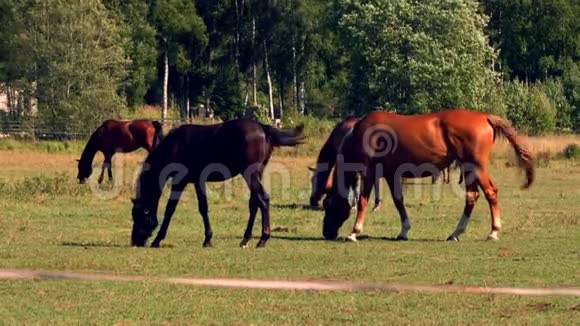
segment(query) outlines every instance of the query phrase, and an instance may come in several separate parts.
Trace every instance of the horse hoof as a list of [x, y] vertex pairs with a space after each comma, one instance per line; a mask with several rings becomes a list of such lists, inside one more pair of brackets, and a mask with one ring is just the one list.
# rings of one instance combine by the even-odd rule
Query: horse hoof
[[353, 233], [351, 234], [344, 239], [347, 241], [354, 242], [358, 242], [356, 234]]
[[265, 241], [260, 240], [256, 246], [256, 248], [264, 248], [266, 243]]
[[151, 248], [158, 248], [160, 247], [160, 243], [156, 242], [154, 242], [151, 244]]
[[406, 236], [399, 235], [396, 239], [396, 241], [408, 241], [408, 237]]
[[452, 235], [450, 236], [445, 240], [449, 241], [453, 241], [458, 242], [459, 240], [459, 238], [455, 236]]
[[497, 241], [499, 240], [498, 236], [494, 234], [490, 234], [487, 238], [488, 241]]
[[204, 242], [203, 245], [204, 248], [212, 248], [213, 246], [211, 242]]
[[240, 247], [243, 248], [247, 248], [247, 245], [249, 241], [249, 239], [243, 239], [240, 244]]

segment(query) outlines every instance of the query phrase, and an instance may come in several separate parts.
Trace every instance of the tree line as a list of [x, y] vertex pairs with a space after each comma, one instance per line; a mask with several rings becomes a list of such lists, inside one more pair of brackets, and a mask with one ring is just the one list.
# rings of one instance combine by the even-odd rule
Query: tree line
[[228, 119], [241, 116], [252, 107], [260, 119], [282, 118], [286, 116], [312, 115], [321, 117], [360, 116], [371, 110], [388, 110], [409, 114], [427, 112], [453, 107], [465, 107], [506, 116], [519, 128], [533, 134], [580, 129], [580, 19], [580, 2], [573, 0], [463, 0], [441, 1], [402, 0], [62, 0], [4, 0], [0, 4], [0, 92], [7, 95], [9, 111], [4, 118], [25, 119], [34, 113], [40, 124], [59, 130], [82, 130], [145, 104], [160, 105], [163, 120], [173, 109], [184, 119], [194, 114]]

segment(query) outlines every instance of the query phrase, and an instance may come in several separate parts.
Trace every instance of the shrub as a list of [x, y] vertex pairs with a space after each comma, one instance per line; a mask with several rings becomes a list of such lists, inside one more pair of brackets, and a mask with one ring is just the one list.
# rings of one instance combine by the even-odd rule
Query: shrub
[[505, 92], [505, 97], [507, 108], [507, 117], [511, 120], [515, 127], [529, 134], [537, 135], [546, 133], [554, 130], [556, 126], [556, 109], [554, 104], [543, 91], [541, 87], [537, 86], [530, 86], [518, 81], [506, 83]]
[[580, 158], [580, 146], [576, 144], [570, 144], [565, 148], [563, 152], [563, 156], [568, 159], [575, 159]]
[[566, 97], [564, 87], [562, 83], [559, 79], [551, 79], [546, 81], [545, 81], [538, 85], [541, 89], [552, 102], [556, 111], [556, 127], [560, 130], [565, 129], [569, 130], [572, 126], [572, 114], [573, 108]]

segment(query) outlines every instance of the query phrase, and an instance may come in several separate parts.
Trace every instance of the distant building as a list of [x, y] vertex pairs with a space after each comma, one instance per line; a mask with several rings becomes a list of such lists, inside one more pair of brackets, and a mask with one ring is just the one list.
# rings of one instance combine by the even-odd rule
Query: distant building
[[3, 88], [0, 88], [0, 111], [4, 112], [8, 112], [9, 110], [8, 98], [7, 93], [6, 94], [3, 90]]
[[[11, 90], [3, 84], [0, 84], [0, 112], [4, 112], [6, 113], [10, 112], [10, 103], [8, 93]], [[31, 107], [30, 108], [31, 114], [35, 115], [37, 112], [37, 100], [33, 97], [30, 102]], [[17, 90], [12, 90], [14, 99], [13, 100], [13, 105], [18, 107], [18, 101], [22, 99], [22, 98]]]

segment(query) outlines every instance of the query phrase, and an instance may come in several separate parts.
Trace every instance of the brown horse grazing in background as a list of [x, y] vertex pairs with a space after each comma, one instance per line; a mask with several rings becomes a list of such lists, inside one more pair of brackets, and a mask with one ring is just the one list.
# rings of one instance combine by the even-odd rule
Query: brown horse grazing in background
[[143, 148], [149, 152], [151, 152], [163, 138], [163, 133], [161, 124], [156, 121], [143, 119], [130, 121], [107, 120], [99, 127], [94, 131], [84, 149], [78, 162], [78, 177], [80, 184], [85, 183], [92, 173], [92, 164], [94, 157], [99, 150], [104, 154], [104, 160], [98, 182], [102, 183], [105, 169], [107, 169], [109, 180], [113, 179], [112, 172], [111, 161], [114, 154], [118, 152], [127, 153]]
[[210, 247], [213, 234], [209, 218], [205, 183], [225, 181], [238, 175], [242, 175], [250, 191], [248, 223], [240, 246], [245, 247], [252, 236], [252, 231], [258, 207], [262, 216], [262, 234], [257, 246], [262, 248], [270, 237], [269, 196], [262, 184], [262, 176], [274, 147], [299, 145], [303, 140], [303, 125], [292, 129], [279, 129], [246, 119], [236, 119], [213, 125], [183, 125], [171, 131], [160, 145], [148, 155], [137, 183], [137, 197], [133, 201], [132, 217], [134, 222], [131, 235], [132, 245], [143, 246], [158, 224], [157, 209], [162, 191], [169, 178], [172, 178], [171, 195], [166, 206], [164, 220], [151, 247], [159, 247], [160, 243], [165, 237], [172, 217], [184, 189], [189, 182], [194, 184], [198, 202], [198, 208], [203, 220], [205, 234], [204, 247]]
[[358, 208], [355, 225], [349, 239], [355, 241], [357, 236], [362, 230], [370, 192], [377, 177], [384, 177], [390, 189], [393, 200], [400, 216], [402, 229], [396, 240], [407, 240], [411, 225], [404, 204], [401, 177], [414, 178], [432, 175], [449, 166], [454, 160], [458, 160], [465, 176], [466, 197], [463, 214], [455, 230], [447, 239], [457, 241], [460, 234], [464, 232], [479, 195], [479, 188], [481, 188], [489, 204], [491, 215], [491, 231], [487, 239], [497, 240], [501, 225], [497, 194], [499, 190], [491, 179], [487, 168], [491, 152], [496, 136], [501, 135], [505, 136], [514, 149], [519, 159], [520, 165], [526, 173], [527, 181], [523, 188], [529, 187], [534, 179], [534, 164], [532, 155], [510, 124], [497, 116], [463, 109], [455, 109], [429, 114], [408, 116], [382, 112], [372, 112], [359, 121], [347, 137], [339, 154], [333, 178], [333, 185], [324, 202], [325, 215], [323, 222], [323, 234], [326, 239], [337, 239], [339, 229], [348, 218], [351, 210], [348, 200], [348, 190], [353, 188], [357, 181], [357, 174], [361, 173], [363, 182], [361, 194], [357, 204]]
[[[310, 206], [319, 206], [319, 202], [332, 186], [331, 172], [336, 163], [336, 157], [340, 147], [345, 137], [352, 129], [359, 119], [352, 117], [348, 117], [336, 125], [318, 155], [316, 167], [308, 167], [313, 173], [311, 180], [312, 191], [310, 197]], [[375, 186], [375, 204], [373, 212], [381, 205], [380, 188], [380, 179], [377, 179]], [[356, 193], [356, 189], [352, 189], [355, 193], [355, 198], [357, 197]]]
[[441, 175], [443, 175], [443, 181], [445, 184], [449, 184], [451, 180], [450, 174], [452, 166], [453, 167], [457, 168], [458, 166], [460, 169], [460, 175], [458, 184], [461, 184], [463, 181], [463, 172], [458, 162], [456, 161], [453, 163], [448, 167], [441, 170], [439, 174], [434, 174], [432, 177], [432, 184], [436, 184]]

